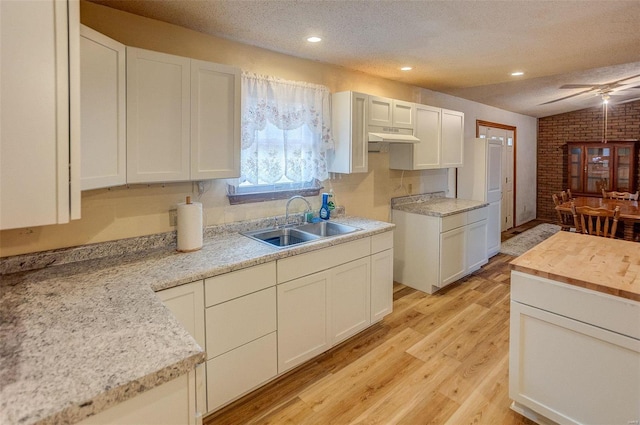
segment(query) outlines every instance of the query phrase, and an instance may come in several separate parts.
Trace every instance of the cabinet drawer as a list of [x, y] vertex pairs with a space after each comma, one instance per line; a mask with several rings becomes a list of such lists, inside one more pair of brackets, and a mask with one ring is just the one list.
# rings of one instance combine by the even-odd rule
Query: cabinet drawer
[[205, 306], [208, 307], [254, 292], [276, 285], [276, 267], [275, 262], [268, 263], [244, 269], [211, 278], [205, 279]]
[[598, 292], [572, 285], [517, 271], [511, 271], [511, 300], [557, 314], [640, 340], [640, 303], [635, 301]]
[[371, 246], [370, 237], [361, 239], [312, 252], [290, 257], [277, 261], [277, 280], [279, 284], [300, 277], [308, 275], [324, 270], [370, 255]]
[[393, 248], [393, 239], [394, 235], [393, 231], [389, 231], [384, 233], [375, 235], [371, 237], [371, 254], [373, 254], [389, 249]]
[[462, 212], [464, 213], [460, 213], [447, 216], [441, 218], [441, 233], [457, 228], [464, 226], [467, 222], [467, 212]]
[[252, 341], [276, 330], [276, 291], [275, 286], [264, 290], [229, 301], [206, 309], [206, 344], [207, 358], [212, 358]]
[[208, 361], [207, 366], [207, 387], [208, 411], [211, 411], [235, 399], [274, 377], [277, 373], [277, 356], [276, 333], [274, 332]]
[[477, 209], [471, 210], [467, 212], [467, 224], [469, 224], [486, 219], [487, 219], [488, 215], [488, 207], [483, 207]]

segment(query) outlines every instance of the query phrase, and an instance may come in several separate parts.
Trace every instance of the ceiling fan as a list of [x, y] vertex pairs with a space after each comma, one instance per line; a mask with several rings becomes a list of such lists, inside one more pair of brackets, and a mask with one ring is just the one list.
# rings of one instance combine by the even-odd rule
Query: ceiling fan
[[[602, 98], [603, 101], [609, 101], [611, 95], [622, 95], [621, 91], [636, 90], [640, 90], [640, 85], [635, 82], [623, 84], [623, 83], [640, 77], [640, 74], [602, 84], [567, 84], [560, 87], [560, 89], [577, 89], [584, 88], [585, 90], [563, 97], [540, 104], [543, 105], [549, 104], [575, 97], [591, 93]], [[640, 96], [633, 99], [626, 99], [623, 101], [616, 103], [626, 103], [640, 99]]]

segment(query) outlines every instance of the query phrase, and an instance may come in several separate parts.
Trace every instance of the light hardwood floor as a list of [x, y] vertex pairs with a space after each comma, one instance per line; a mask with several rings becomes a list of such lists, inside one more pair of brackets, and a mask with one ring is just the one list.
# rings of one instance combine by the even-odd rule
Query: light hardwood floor
[[[384, 320], [338, 346], [206, 418], [203, 424], [385, 424], [476, 424], [533, 425], [530, 421], [509, 409], [508, 384], [509, 296], [510, 272], [508, 262], [515, 257], [499, 254], [480, 270], [434, 295], [428, 295], [399, 284], [394, 284], [394, 311]], [[535, 221], [502, 234], [504, 240], [539, 223]]]

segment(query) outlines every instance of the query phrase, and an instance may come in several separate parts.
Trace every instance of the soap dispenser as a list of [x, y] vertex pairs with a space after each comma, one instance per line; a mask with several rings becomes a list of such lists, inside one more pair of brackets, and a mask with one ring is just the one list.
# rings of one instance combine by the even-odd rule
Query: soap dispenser
[[322, 205], [319, 212], [319, 217], [324, 220], [329, 220], [330, 216], [329, 201], [329, 196], [331, 196], [327, 193], [323, 193], [322, 196]]

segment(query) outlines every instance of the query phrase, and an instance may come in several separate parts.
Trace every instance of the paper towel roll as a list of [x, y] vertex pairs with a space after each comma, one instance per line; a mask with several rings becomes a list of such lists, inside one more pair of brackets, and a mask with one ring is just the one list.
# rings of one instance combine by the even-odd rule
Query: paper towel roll
[[195, 251], [201, 249], [203, 244], [203, 232], [202, 209], [202, 203], [191, 203], [188, 197], [187, 202], [178, 204], [177, 207], [177, 250], [183, 252]]

